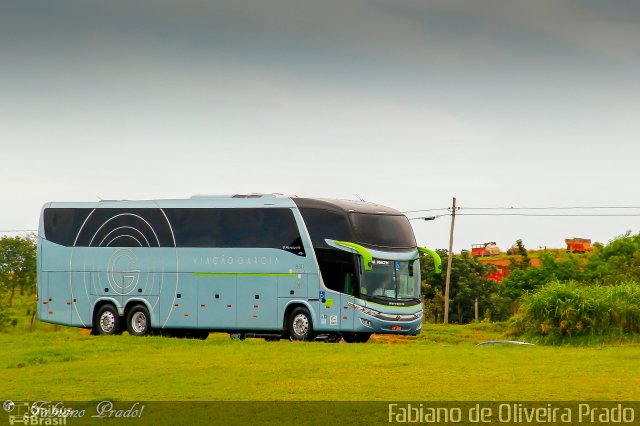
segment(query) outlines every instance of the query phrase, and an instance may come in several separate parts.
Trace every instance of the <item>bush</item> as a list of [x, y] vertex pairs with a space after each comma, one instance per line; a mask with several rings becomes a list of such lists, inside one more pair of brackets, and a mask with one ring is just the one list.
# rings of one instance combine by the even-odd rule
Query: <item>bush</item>
[[586, 285], [573, 282], [564, 283], [553, 282], [541, 287], [537, 292], [523, 296], [518, 312], [511, 320], [512, 331], [516, 334], [547, 337], [553, 339], [569, 337], [640, 334], [640, 283], [626, 283], [614, 286]]

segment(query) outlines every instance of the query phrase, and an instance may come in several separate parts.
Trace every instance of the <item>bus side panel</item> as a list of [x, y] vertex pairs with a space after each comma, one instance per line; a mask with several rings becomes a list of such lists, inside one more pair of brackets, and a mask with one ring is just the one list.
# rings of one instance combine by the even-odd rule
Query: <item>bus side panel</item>
[[162, 291], [160, 302], [160, 319], [165, 328], [178, 328], [182, 329], [197, 328], [198, 324], [198, 306], [197, 278], [190, 273], [178, 273], [179, 279], [175, 292], [169, 291]]
[[70, 263], [71, 254], [73, 249], [68, 247], [61, 246], [44, 239], [42, 239], [42, 247], [40, 263], [40, 269], [43, 271], [69, 271]]
[[198, 289], [198, 328], [209, 329], [232, 330], [236, 328], [236, 275], [231, 276], [210, 276], [196, 277], [196, 285]]
[[320, 279], [318, 274], [310, 274], [308, 277], [308, 294], [310, 299], [315, 300], [312, 305], [317, 307], [317, 319], [314, 325], [314, 329], [321, 331], [327, 331], [338, 332], [340, 326], [341, 304], [340, 293], [327, 289], [325, 290], [321, 288]]
[[58, 324], [70, 325], [71, 319], [72, 300], [68, 272], [50, 272], [48, 282], [48, 315], [46, 321]]
[[270, 330], [281, 329], [281, 325], [277, 319], [278, 281], [278, 277], [274, 276], [237, 276], [237, 325], [239, 329], [262, 330]]
[[294, 276], [291, 275], [278, 277], [278, 298], [307, 298], [307, 274], [298, 274]]
[[354, 303], [354, 297], [346, 294], [341, 294], [340, 297], [341, 313], [341, 317], [339, 318], [340, 324], [340, 330], [346, 332], [352, 332], [354, 329], [354, 318], [355, 314], [354, 309], [348, 303]]
[[48, 279], [49, 273], [41, 271], [39, 267], [38, 278], [38, 288], [37, 286], [38, 294], [37, 296], [38, 300], [38, 319], [41, 321], [49, 321], [48, 307], [49, 309], [48, 292]]
[[88, 272], [72, 272], [71, 277], [71, 325], [82, 327], [92, 327], [92, 309], [93, 303], [89, 294], [92, 283], [92, 273]]
[[318, 330], [333, 331], [338, 332], [340, 328], [340, 324], [342, 312], [341, 301], [341, 294], [331, 290], [326, 290], [325, 293], [324, 303], [322, 297], [319, 301], [319, 306], [318, 313], [320, 316]]
[[91, 278], [88, 283], [89, 295], [95, 296], [90, 299], [94, 301], [100, 298], [107, 298], [116, 301], [120, 308], [123, 304], [123, 297], [121, 293], [123, 274], [120, 272], [97, 271], [91, 274]]

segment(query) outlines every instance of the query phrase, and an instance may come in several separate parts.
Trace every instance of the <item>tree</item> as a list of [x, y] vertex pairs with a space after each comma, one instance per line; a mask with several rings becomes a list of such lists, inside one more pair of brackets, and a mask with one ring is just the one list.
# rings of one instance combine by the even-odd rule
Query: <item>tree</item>
[[528, 258], [528, 253], [521, 239], [517, 239], [516, 242], [516, 251], [519, 257], [510, 257], [510, 268], [512, 271], [517, 269], [522, 270], [527, 270], [531, 265], [531, 261], [529, 257]]
[[599, 283], [607, 285], [633, 281], [640, 282], [640, 234], [631, 235], [631, 231], [627, 231], [626, 233], [615, 238], [606, 245], [598, 244], [594, 244], [595, 251], [589, 256], [589, 260], [584, 269], [584, 277], [586, 281]]
[[[478, 300], [479, 308], [482, 313], [492, 309], [492, 301], [497, 292], [497, 286], [495, 282], [486, 278], [494, 269], [494, 266], [481, 263], [467, 252], [453, 256], [452, 263], [450, 289], [450, 305], [453, 309], [449, 316], [453, 322], [463, 323], [473, 321], [475, 317], [474, 310], [475, 301]], [[422, 272], [422, 277], [426, 280], [426, 284], [423, 288], [425, 298], [433, 305], [434, 317], [437, 323], [443, 311], [442, 295], [444, 291], [445, 273], [435, 274], [432, 260], [426, 258], [421, 262]], [[448, 260], [448, 250], [437, 250], [445, 265]]]
[[16, 289], [18, 289], [22, 295], [26, 292], [35, 292], [36, 282], [36, 236], [32, 234], [25, 237], [18, 236], [14, 237], [4, 237], [0, 238], [0, 285], [5, 291], [9, 293], [7, 304], [11, 307]]
[[[585, 262], [580, 260], [585, 258], [583, 255], [566, 254], [563, 258], [557, 259], [552, 253], [543, 253], [540, 257], [540, 267], [515, 268], [510, 273], [503, 281], [502, 295], [515, 300], [524, 294], [533, 291], [546, 284], [553, 281], [563, 281], [575, 280], [579, 281], [583, 279], [583, 274], [582, 269]], [[513, 259], [510, 263], [514, 264]]]

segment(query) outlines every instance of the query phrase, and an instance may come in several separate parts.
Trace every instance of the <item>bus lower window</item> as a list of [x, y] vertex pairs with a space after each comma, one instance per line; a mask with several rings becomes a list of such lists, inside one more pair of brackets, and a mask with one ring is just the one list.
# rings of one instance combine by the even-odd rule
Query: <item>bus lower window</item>
[[324, 284], [329, 289], [343, 293], [355, 295], [357, 286], [357, 280], [355, 262], [355, 256], [352, 254], [334, 250], [316, 250], [320, 270]]

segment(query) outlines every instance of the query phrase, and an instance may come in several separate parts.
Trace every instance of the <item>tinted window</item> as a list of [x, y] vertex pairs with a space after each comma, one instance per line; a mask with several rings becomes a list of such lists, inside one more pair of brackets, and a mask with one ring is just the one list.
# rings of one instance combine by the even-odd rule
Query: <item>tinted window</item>
[[416, 247], [416, 243], [412, 228], [406, 216], [400, 215], [365, 214], [357, 213], [350, 213], [350, 218], [355, 231], [356, 241], [372, 246], [396, 248], [409, 248]]
[[90, 209], [45, 209], [44, 216], [45, 235], [48, 240], [66, 246], [75, 246], [108, 247], [173, 247], [175, 238], [175, 246], [180, 247], [278, 248], [304, 257], [305, 253], [292, 210], [288, 209], [168, 209], [163, 210], [152, 208], [122, 209], [103, 208]]
[[288, 209], [279, 209], [275, 208], [263, 209], [245, 208], [247, 209], [164, 209], [172, 225], [178, 247], [213, 247], [246, 248], [275, 248], [288, 251], [301, 256], [305, 255], [300, 235], [292, 211]]
[[329, 239], [344, 241], [353, 241], [353, 238], [348, 220], [346, 214], [336, 212], [322, 209], [310, 208], [299, 208], [301, 212], [314, 247], [329, 247], [324, 240]]
[[73, 245], [79, 229], [84, 221], [93, 209], [54, 208], [47, 208], [44, 212], [44, 230], [45, 238], [50, 241], [60, 245], [69, 246]]
[[315, 251], [323, 281], [327, 288], [340, 292], [348, 294], [356, 294], [358, 283], [358, 276], [356, 272], [356, 257], [354, 254], [338, 250], [316, 249]]
[[174, 246], [169, 224], [160, 209], [146, 208], [120, 209], [108, 208], [97, 208], [90, 215], [84, 226], [78, 233], [77, 246], [106, 247], [170, 247]]

